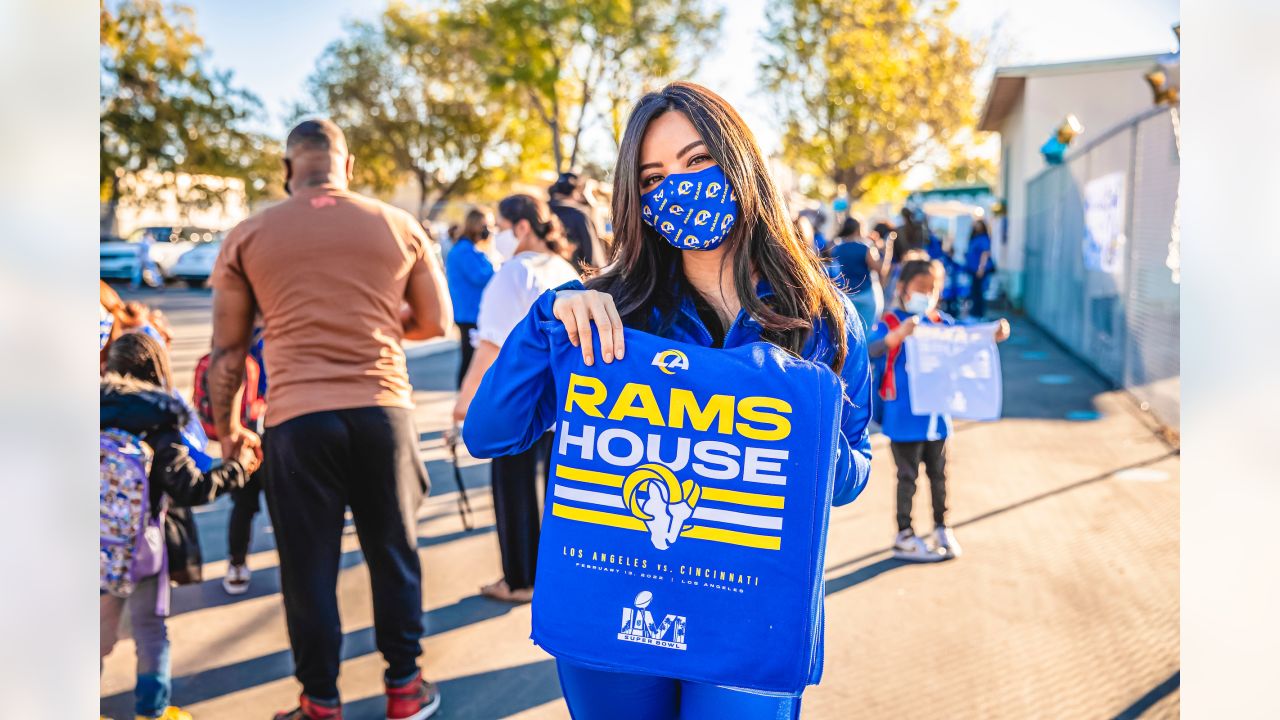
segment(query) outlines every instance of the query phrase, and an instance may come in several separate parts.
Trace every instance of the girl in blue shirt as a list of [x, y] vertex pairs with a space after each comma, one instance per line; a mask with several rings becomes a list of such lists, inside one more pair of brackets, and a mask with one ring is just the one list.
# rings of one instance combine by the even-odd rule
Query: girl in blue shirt
[[[952, 428], [951, 416], [942, 414], [917, 415], [912, 412], [904, 341], [920, 325], [955, 325], [955, 319], [937, 308], [947, 273], [943, 264], [937, 260], [909, 259], [902, 265], [897, 284], [897, 306], [872, 328], [869, 338], [869, 356], [877, 362], [879, 382], [877, 402], [883, 403], [882, 431], [888, 437], [897, 468], [897, 514], [898, 532], [894, 544], [894, 556], [900, 559], [928, 562], [959, 556], [961, 550], [953, 531], [946, 524], [946, 462], [947, 440]], [[913, 532], [911, 516], [912, 506], [920, 466], [923, 461], [930, 484], [934, 524], [934, 542], [931, 546]], [[1009, 337], [1009, 323], [1001, 319], [995, 340], [1001, 342]]]
[[[555, 390], [545, 333], [539, 323], [562, 322], [588, 365], [625, 357], [624, 326], [678, 341], [725, 349], [763, 340], [810, 360], [827, 364], [843, 378], [844, 390], [833, 504], [850, 503], [864, 488], [871, 468], [869, 439], [870, 379], [863, 329], [851, 305], [830, 281], [817, 257], [799, 238], [750, 130], [735, 110], [710, 90], [690, 83], [675, 83], [641, 98], [630, 116], [618, 156], [613, 207], [615, 235], [612, 262], [585, 286], [573, 281], [542, 296], [508, 339], [470, 406], [462, 436], [473, 456], [485, 457], [518, 453], [533, 444], [555, 417]], [[577, 720], [675, 718], [798, 718], [801, 698], [770, 696], [668, 678], [593, 669], [560, 660], [557, 667], [569, 711]], [[687, 182], [702, 183], [714, 201], [705, 208], [686, 202], [668, 202]], [[690, 214], [688, 220], [672, 216], [672, 206]], [[599, 332], [599, 348], [593, 343], [592, 322]]]
[[974, 221], [972, 232], [966, 251], [965, 269], [972, 277], [970, 292], [970, 317], [980, 320], [985, 316], [986, 306], [985, 295], [989, 276], [995, 266], [990, 237], [985, 221], [978, 219]]
[[460, 387], [474, 354], [471, 336], [476, 327], [481, 296], [486, 286], [495, 273], [496, 265], [491, 253], [495, 222], [492, 211], [483, 207], [475, 207], [467, 213], [461, 232], [445, 261], [446, 278], [454, 312], [454, 320], [460, 332], [461, 361], [457, 376], [457, 382]]

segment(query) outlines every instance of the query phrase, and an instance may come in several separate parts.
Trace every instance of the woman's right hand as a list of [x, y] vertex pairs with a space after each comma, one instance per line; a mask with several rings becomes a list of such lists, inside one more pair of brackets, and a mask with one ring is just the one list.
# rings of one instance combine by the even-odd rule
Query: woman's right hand
[[611, 295], [593, 290], [564, 290], [557, 292], [552, 314], [564, 324], [570, 341], [573, 345], [581, 348], [585, 365], [591, 366], [594, 362], [593, 343], [590, 323], [594, 321], [599, 331], [601, 355], [605, 363], [610, 363], [615, 358], [622, 359], [625, 354], [623, 325]]

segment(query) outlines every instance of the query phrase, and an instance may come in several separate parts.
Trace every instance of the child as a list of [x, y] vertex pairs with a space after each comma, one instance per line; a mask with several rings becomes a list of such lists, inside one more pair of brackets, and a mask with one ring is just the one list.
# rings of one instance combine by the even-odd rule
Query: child
[[[868, 338], [868, 352], [879, 367], [878, 397], [872, 402], [883, 403], [882, 431], [891, 439], [891, 448], [897, 467], [897, 513], [898, 533], [894, 545], [894, 556], [900, 559], [927, 562], [958, 557], [962, 551], [952, 530], [946, 526], [946, 441], [951, 429], [950, 415], [916, 415], [912, 414], [904, 342], [918, 324], [953, 325], [956, 320], [936, 309], [946, 276], [945, 269], [939, 261], [912, 258], [903, 262], [897, 285], [898, 306], [876, 324]], [[930, 548], [912, 529], [911, 508], [921, 461], [930, 481], [934, 524], [934, 545]], [[1001, 319], [994, 339], [1000, 343], [1010, 335], [1008, 321]]]
[[[140, 438], [153, 452], [147, 476], [150, 493], [148, 505], [153, 519], [165, 505], [190, 506], [210, 502], [219, 494], [243, 486], [249, 473], [261, 462], [252, 449], [243, 446], [237, 456], [204, 473], [199, 469], [182, 437], [181, 430], [189, 422], [184, 404], [173, 393], [168, 357], [161, 342], [143, 332], [130, 332], [119, 337], [110, 347], [100, 388], [100, 429], [124, 431]], [[139, 578], [126, 598], [105, 592], [100, 594], [100, 658], [105, 658], [117, 642], [120, 617], [127, 606], [137, 650], [136, 714], [141, 717], [169, 720], [190, 720], [190, 714], [168, 705], [171, 692], [168, 640], [164, 617], [167, 613], [168, 577], [162, 562], [160, 572]]]
[[[223, 580], [224, 591], [231, 595], [243, 595], [248, 591], [252, 574], [246, 563], [251, 543], [253, 521], [260, 508], [260, 495], [264, 487], [266, 470], [264, 465], [252, 474], [244, 487], [232, 493], [233, 506], [228, 519], [228, 568]], [[267, 379], [263, 357], [264, 334], [262, 326], [254, 330], [248, 357], [257, 365], [257, 383], [255, 406], [247, 415], [256, 422], [253, 428], [262, 436], [262, 423], [266, 405]]]

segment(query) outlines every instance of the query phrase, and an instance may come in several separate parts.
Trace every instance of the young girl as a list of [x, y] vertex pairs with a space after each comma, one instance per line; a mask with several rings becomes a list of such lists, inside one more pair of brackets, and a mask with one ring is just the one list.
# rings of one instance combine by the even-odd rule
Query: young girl
[[[148, 505], [157, 512], [163, 502], [185, 507], [211, 502], [218, 494], [243, 486], [248, 474], [258, 467], [259, 459], [251, 448], [243, 445], [238, 456], [207, 472], [201, 472], [180, 433], [188, 421], [186, 406], [174, 395], [168, 357], [160, 341], [143, 332], [129, 332], [112, 342], [106, 361], [106, 372], [100, 384], [100, 428], [124, 430], [140, 437], [154, 451], [148, 477], [151, 494]], [[127, 599], [106, 593], [100, 595], [100, 658], [105, 658], [116, 644], [121, 614], [128, 607], [137, 651], [136, 712], [139, 717], [169, 720], [190, 720], [192, 715], [169, 705], [171, 687], [168, 637], [163, 615], [156, 610], [168, 605], [157, 600], [168, 592], [167, 579], [154, 575], [140, 579]]]
[[[613, 211], [615, 235], [612, 262], [585, 287], [575, 282], [542, 296], [508, 338], [499, 360], [472, 402], [463, 437], [472, 453], [482, 457], [522, 452], [538, 439], [555, 413], [554, 381], [543, 323], [561, 322], [588, 365], [624, 357], [623, 326], [676, 341], [727, 349], [765, 340], [808, 360], [827, 364], [845, 383], [832, 504], [850, 503], [864, 488], [869, 474], [870, 448], [866, 427], [870, 408], [870, 382], [862, 328], [853, 308], [831, 282], [812, 249], [801, 244], [755, 139], [737, 112], [711, 90], [688, 83], [675, 83], [641, 98], [628, 120], [616, 166]], [[560, 681], [571, 714], [580, 720], [685, 717], [750, 719], [799, 717], [800, 697], [769, 696], [670, 678], [600, 670], [558, 659]], [[715, 231], [682, 237], [659, 218], [655, 227], [645, 219], [663, 211], [648, 201], [659, 189], [695, 179], [728, 186], [737, 211]], [[599, 331], [600, 348], [593, 347], [592, 322]]]
[[[954, 325], [954, 318], [936, 309], [947, 273], [938, 260], [911, 258], [903, 263], [897, 283], [898, 306], [875, 325], [869, 337], [869, 355], [880, 367], [878, 401], [883, 403], [882, 431], [891, 439], [891, 448], [897, 467], [897, 512], [898, 534], [895, 539], [894, 554], [899, 559], [927, 562], [960, 556], [961, 549], [951, 528], [946, 526], [946, 440], [951, 430], [951, 417], [947, 415], [916, 415], [912, 413], [904, 341], [920, 325]], [[912, 503], [921, 461], [930, 481], [934, 524], [934, 544], [931, 548], [913, 532], [911, 516]], [[995, 338], [998, 343], [1008, 338], [1010, 331], [1008, 321], [1001, 318]]]

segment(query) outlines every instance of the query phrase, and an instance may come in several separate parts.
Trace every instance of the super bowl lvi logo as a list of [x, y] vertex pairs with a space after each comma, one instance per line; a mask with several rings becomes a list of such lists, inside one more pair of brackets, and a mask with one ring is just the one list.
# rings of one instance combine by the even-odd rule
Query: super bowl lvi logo
[[701, 487], [692, 480], [679, 481], [671, 470], [659, 463], [649, 463], [640, 466], [627, 476], [621, 487], [624, 504], [634, 517], [642, 521], [649, 532], [651, 542], [656, 549], [666, 550], [679, 539], [680, 533], [693, 527], [686, 523], [692, 516], [702, 493]]

